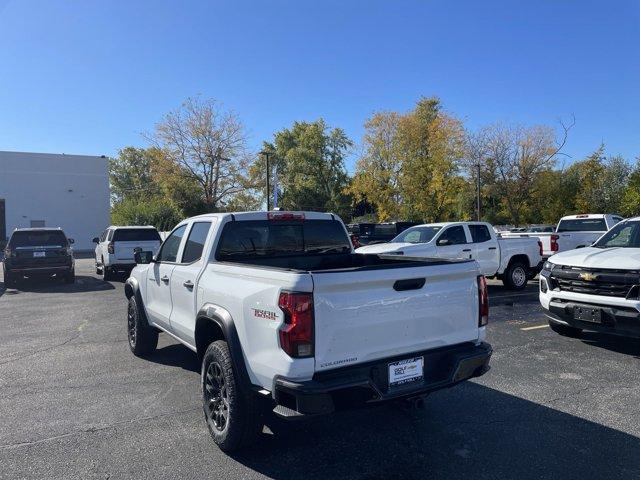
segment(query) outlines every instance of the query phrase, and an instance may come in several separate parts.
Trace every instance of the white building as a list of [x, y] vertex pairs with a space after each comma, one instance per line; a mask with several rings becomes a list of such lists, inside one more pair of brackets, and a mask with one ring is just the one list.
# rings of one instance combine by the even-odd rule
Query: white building
[[23, 227], [61, 227], [67, 236], [75, 240], [74, 250], [93, 250], [92, 238], [99, 235], [110, 223], [110, 211], [108, 173], [108, 159], [103, 156], [29, 153], [0, 151], [0, 243], [10, 236], [13, 229]]

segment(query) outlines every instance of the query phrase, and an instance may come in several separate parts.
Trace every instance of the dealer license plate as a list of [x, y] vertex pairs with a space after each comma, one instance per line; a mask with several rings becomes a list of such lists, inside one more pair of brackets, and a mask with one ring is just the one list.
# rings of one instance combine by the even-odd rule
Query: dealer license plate
[[596, 323], [602, 323], [602, 318], [601, 309], [597, 308], [586, 307], [580, 306], [575, 306], [573, 310], [574, 319], [587, 322]]
[[388, 365], [389, 371], [389, 386], [392, 387], [418, 381], [423, 378], [424, 364], [424, 357], [416, 357], [414, 358], [406, 359], [391, 363]]
[[36, 251], [32, 253], [34, 258], [40, 257], [44, 257], [46, 256], [46, 252], [42, 251]]

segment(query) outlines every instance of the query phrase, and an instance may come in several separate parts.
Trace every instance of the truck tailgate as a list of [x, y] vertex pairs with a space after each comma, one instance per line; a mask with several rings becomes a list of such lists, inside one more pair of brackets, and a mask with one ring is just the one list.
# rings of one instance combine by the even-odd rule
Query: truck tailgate
[[116, 261], [128, 261], [133, 262], [134, 258], [134, 250], [139, 247], [144, 251], [151, 251], [155, 253], [161, 242], [150, 240], [140, 240], [138, 241], [118, 241], [114, 242], [114, 253]]
[[[478, 318], [477, 263], [468, 261], [464, 262], [434, 262], [432, 265], [343, 271], [311, 272], [314, 285], [315, 329], [315, 353], [316, 371], [320, 371], [384, 358], [422, 350], [478, 340]], [[419, 288], [420, 279], [424, 279], [424, 286]]]

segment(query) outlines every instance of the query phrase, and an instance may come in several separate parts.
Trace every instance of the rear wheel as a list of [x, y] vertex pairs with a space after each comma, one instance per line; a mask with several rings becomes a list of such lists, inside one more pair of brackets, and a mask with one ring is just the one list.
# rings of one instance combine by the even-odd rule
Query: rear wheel
[[113, 279], [113, 272], [110, 267], [106, 266], [103, 258], [102, 263], [102, 276], [104, 281], [109, 281]]
[[218, 340], [209, 345], [203, 357], [201, 376], [203, 399], [203, 408], [206, 422], [211, 436], [220, 449], [226, 452], [237, 450], [254, 442], [257, 438], [262, 428], [260, 405], [255, 395], [251, 392], [243, 392], [239, 387], [226, 341]]
[[528, 280], [528, 270], [525, 264], [521, 262], [517, 261], [510, 263], [502, 277], [503, 284], [508, 288], [514, 290], [521, 290], [526, 287]]
[[581, 336], [582, 330], [578, 328], [573, 327], [549, 321], [549, 325], [552, 330], [557, 333], [563, 336], [571, 337], [575, 338]]
[[142, 357], [151, 353], [156, 349], [158, 340], [158, 331], [149, 325], [141, 305], [139, 305], [134, 294], [129, 300], [127, 315], [127, 333], [130, 349], [134, 355]]
[[13, 273], [6, 271], [4, 271], [4, 282], [5, 288], [13, 288], [15, 287], [17, 283], [17, 279]]

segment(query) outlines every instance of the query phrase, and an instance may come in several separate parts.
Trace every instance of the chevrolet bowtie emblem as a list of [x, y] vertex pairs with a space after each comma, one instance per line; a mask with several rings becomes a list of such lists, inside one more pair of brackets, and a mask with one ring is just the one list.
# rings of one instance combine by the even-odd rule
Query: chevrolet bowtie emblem
[[590, 273], [580, 273], [579, 276], [580, 279], [587, 281], [593, 281], [597, 279], [598, 277], [598, 275]]

